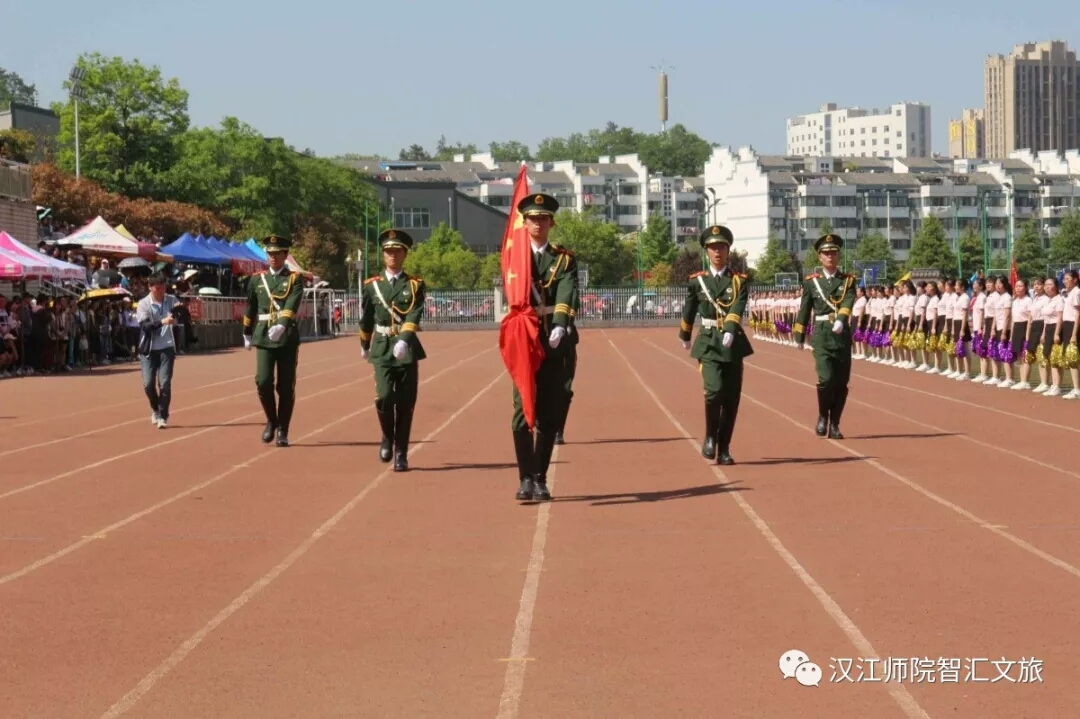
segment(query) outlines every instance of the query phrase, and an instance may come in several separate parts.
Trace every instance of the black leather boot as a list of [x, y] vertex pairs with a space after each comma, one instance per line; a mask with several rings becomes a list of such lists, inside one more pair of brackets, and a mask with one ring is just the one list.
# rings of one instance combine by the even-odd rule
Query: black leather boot
[[295, 397], [288, 393], [287, 395], [279, 398], [278, 405], [278, 426], [277, 447], [289, 447], [288, 433], [295, 402]]
[[552, 499], [547, 485], [547, 474], [554, 448], [555, 438], [554, 434], [537, 431], [536, 436], [537, 471], [535, 475], [532, 498], [536, 500], [544, 501]]
[[701, 452], [703, 457], [711, 460], [716, 458], [716, 448], [720, 404], [716, 399], [711, 402], [706, 400], [705, 405], [705, 435]]
[[526, 429], [513, 432], [513, 436], [520, 483], [516, 496], [518, 500], [531, 500], [533, 496], [534, 484], [534, 478], [536, 471], [533, 434], [531, 430]]
[[394, 446], [394, 472], [408, 472], [408, 451], [413, 415], [413, 407], [405, 408], [398, 406], [395, 410], [395, 419], [393, 440]]
[[392, 406], [388, 411], [383, 411], [378, 408], [378, 403], [376, 403], [376, 412], [381, 430], [382, 436], [380, 444], [379, 456], [380, 462], [389, 463], [393, 457], [394, 440], [395, 430], [394, 409]]
[[815, 430], [817, 436], [824, 437], [827, 435], [830, 412], [829, 391], [827, 387], [817, 387], [817, 394], [819, 410], [819, 415]]
[[830, 412], [830, 417], [829, 438], [836, 440], [845, 439], [839, 428], [840, 419], [843, 412], [848, 394], [848, 387], [840, 387], [834, 393], [834, 400]]
[[718, 449], [717, 464], [724, 465], [734, 465], [735, 461], [730, 454], [730, 445], [736, 422], [739, 406], [739, 398], [738, 397], [726, 403], [721, 409], [718, 424]]
[[269, 444], [273, 443], [278, 425], [278, 415], [272, 388], [267, 392], [259, 391], [258, 395], [267, 420], [261, 439], [263, 443]]

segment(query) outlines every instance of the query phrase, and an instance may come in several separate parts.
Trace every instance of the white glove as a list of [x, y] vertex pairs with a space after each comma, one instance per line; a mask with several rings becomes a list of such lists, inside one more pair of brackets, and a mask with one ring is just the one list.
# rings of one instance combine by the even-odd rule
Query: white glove
[[734, 338], [732, 332], [725, 332], [722, 339], [722, 343], [725, 348], [730, 348], [733, 342]]
[[553, 348], [557, 348], [562, 338], [566, 334], [565, 329], [561, 326], [556, 326], [552, 331], [549, 338], [549, 345]]
[[832, 332], [836, 334], [842, 333], [843, 329], [843, 322], [840, 320], [836, 320], [832, 327]]
[[268, 336], [270, 340], [276, 342], [284, 335], [285, 331], [285, 326], [277, 324], [268, 329]]
[[399, 360], [403, 359], [406, 355], [408, 347], [406, 342], [403, 340], [398, 340], [393, 347], [392, 353], [395, 358]]
[[361, 359], [366, 359], [368, 356], [368, 351], [362, 347], [361, 348]]
[[251, 350], [252, 346], [251, 338], [245, 334], [243, 337], [244, 346], [246, 350]]
[[690, 350], [691, 346], [691, 345], [690, 341], [681, 341], [682, 348], [685, 350]]

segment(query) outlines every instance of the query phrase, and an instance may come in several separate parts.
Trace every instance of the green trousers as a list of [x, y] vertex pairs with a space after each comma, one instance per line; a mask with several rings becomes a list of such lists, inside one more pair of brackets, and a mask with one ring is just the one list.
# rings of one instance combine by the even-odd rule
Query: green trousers
[[[255, 380], [258, 394], [268, 420], [276, 423], [281, 427], [288, 428], [295, 402], [295, 387], [300, 345], [296, 344], [272, 348], [256, 348], [257, 355]], [[277, 392], [277, 402], [275, 403], [275, 387]]]
[[850, 354], [821, 352], [813, 351], [816, 372], [818, 377], [818, 388], [827, 389], [834, 391], [838, 388], [848, 386], [850, 379], [852, 362]]
[[562, 371], [563, 375], [562, 386], [563, 391], [561, 412], [557, 427], [557, 431], [564, 431], [570, 407], [574, 394], [572, 387], [576, 375], [577, 357], [576, 344], [568, 348], [568, 353], [564, 356]]
[[413, 409], [417, 401], [419, 380], [419, 365], [416, 361], [405, 365], [373, 365], [376, 393], [376, 408], [381, 412], [386, 412], [395, 407], [405, 409]]
[[[536, 374], [535, 379], [536, 392], [535, 413], [536, 431], [553, 434], [557, 430], [564, 406], [564, 355], [545, 359]], [[528, 429], [523, 410], [522, 400], [515, 384], [513, 391], [513, 403], [512, 430], [516, 432]]]
[[743, 361], [721, 362], [699, 361], [699, 370], [703, 380], [705, 401], [710, 404], [718, 400], [722, 403], [738, 402], [741, 397], [743, 378]]

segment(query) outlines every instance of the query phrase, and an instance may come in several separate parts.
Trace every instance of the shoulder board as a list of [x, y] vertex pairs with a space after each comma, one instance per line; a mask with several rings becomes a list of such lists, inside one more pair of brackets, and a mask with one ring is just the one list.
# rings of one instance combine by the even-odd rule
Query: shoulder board
[[737, 276], [741, 279], [747, 279], [747, 275], [743, 273], [740, 273], [736, 272], [735, 275]]
[[815, 273], [810, 275], [805, 278], [807, 280], [811, 280], [819, 278], [820, 275], [817, 273]]
[[410, 281], [421, 283], [424, 281], [422, 277], [416, 276], [409, 276]]
[[260, 276], [268, 273], [268, 270], [264, 270], [256, 272], [251, 276], [255, 277]]
[[380, 275], [376, 275], [365, 280], [364, 283], [366, 285], [376, 281], [380, 279]]
[[557, 254], [561, 254], [571, 256], [571, 257], [575, 256], [573, 252], [563, 247], [559, 246], [552, 246], [554, 250]]
[[706, 271], [699, 271], [689, 276], [689, 279], [695, 279], [706, 275]]

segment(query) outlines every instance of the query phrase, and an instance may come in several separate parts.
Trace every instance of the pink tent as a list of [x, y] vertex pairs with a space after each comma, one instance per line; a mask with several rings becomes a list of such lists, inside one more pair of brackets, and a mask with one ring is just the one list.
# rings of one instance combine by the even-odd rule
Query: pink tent
[[33, 277], [49, 276], [49, 266], [44, 262], [22, 257], [0, 248], [0, 280], [13, 281], [18, 281]]
[[12, 237], [8, 233], [0, 231], [0, 250], [12, 256], [35, 263], [42, 263], [47, 267], [42, 274], [47, 277], [58, 278], [62, 280], [75, 280], [86, 281], [86, 271], [83, 267], [54, 258], [35, 251], [31, 249]]

